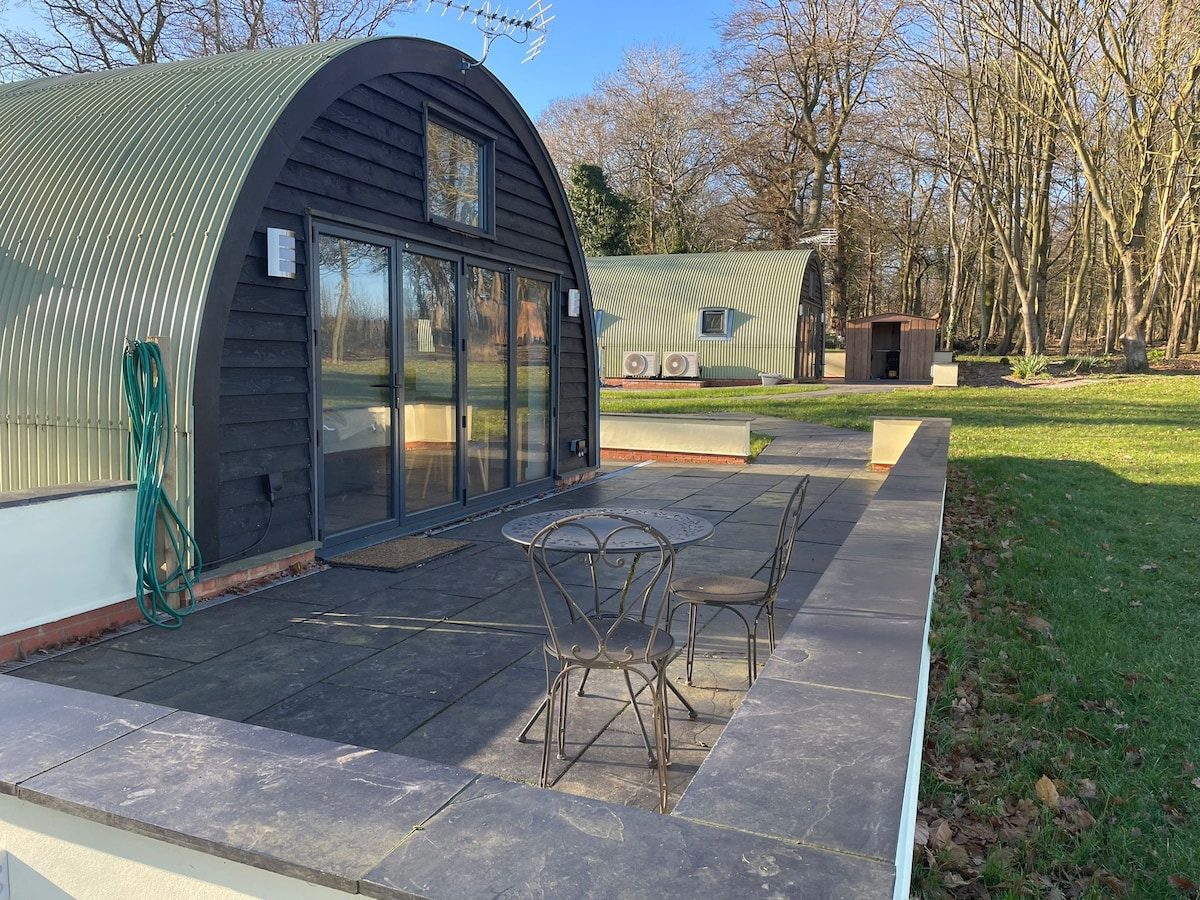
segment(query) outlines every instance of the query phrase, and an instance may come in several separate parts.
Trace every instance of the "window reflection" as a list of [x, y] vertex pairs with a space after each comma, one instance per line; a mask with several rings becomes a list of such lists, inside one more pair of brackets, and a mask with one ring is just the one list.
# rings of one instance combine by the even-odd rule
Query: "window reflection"
[[517, 280], [518, 311], [516, 337], [517, 379], [515, 403], [517, 411], [517, 478], [520, 483], [549, 476], [550, 394], [550, 283], [521, 276]]
[[427, 156], [429, 211], [431, 216], [449, 220], [480, 229], [487, 228], [483, 218], [484, 166], [484, 144], [430, 120], [427, 133]]

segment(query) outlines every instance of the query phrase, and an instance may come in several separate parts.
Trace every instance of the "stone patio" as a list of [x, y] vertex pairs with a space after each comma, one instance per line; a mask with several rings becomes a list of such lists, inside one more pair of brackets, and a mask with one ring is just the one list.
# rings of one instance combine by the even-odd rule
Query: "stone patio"
[[[890, 896], [897, 877], [897, 853], [915, 709], [923, 709], [921, 664], [931, 580], [935, 568], [948, 426], [925, 450], [921, 471], [906, 475], [903, 460], [890, 475], [868, 471], [871, 435], [780, 420], [760, 420], [753, 426], [778, 438], [750, 467], [636, 465], [585, 485], [438, 532], [473, 542], [470, 548], [402, 573], [333, 568], [201, 608], [177, 632], [146, 628], [9, 671], [0, 700], [6, 721], [35, 721], [44, 754], [18, 749], [17, 730], [0, 739], [0, 792], [319, 884], [374, 896], [690, 896], [682, 887], [704, 869], [721, 884], [776, 885], [779, 896]], [[540, 763], [540, 722], [523, 744], [515, 738], [545, 694], [541, 622], [523, 550], [500, 537], [502, 523], [533, 510], [596, 505], [665, 508], [696, 513], [717, 525], [711, 540], [680, 552], [679, 572], [723, 571], [754, 575], [768, 558], [782, 504], [797, 474], [813, 475], [799, 541], [778, 605], [782, 642], [747, 699], [743, 633], [733, 617], [705, 621], [699, 640], [695, 687], [683, 684], [681, 658], [667, 672], [701, 714], [695, 722], [673, 706], [670, 817], [657, 816], [657, 785], [621, 683], [593, 677], [585, 696], [571, 698], [567, 758], [555, 768], [554, 794], [534, 788]], [[614, 826], [624, 835], [621, 868], [637, 865], [642, 853], [678, 880], [648, 879], [630, 894], [585, 868], [589, 851], [571, 841], [610, 843]], [[202, 775], [179, 784], [142, 767], [161, 752]], [[385, 830], [378, 847], [332, 837], [355, 821]], [[316, 855], [312, 830], [263, 823], [308, 819], [328, 814]], [[82, 689], [120, 699], [85, 702], [29, 683]], [[391, 804], [364, 792], [371, 785], [405, 785]], [[546, 871], [527, 858], [535, 846], [554, 857]], [[149, 793], [128, 802], [130, 772]], [[95, 739], [77, 713], [83, 704], [94, 718]], [[258, 821], [259, 838], [245, 845], [246, 821]], [[290, 783], [302, 796], [285, 800]]]

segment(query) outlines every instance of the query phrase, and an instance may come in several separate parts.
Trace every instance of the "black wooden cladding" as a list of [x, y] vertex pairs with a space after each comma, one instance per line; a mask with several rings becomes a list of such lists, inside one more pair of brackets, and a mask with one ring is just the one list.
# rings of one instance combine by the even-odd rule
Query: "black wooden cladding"
[[[306, 215], [353, 223], [362, 228], [563, 277], [562, 290], [577, 286], [573, 260], [583, 261], [569, 245], [551, 191], [539, 173], [553, 171], [548, 159], [533, 161], [504, 115], [461, 85], [432, 74], [385, 75], [348, 88], [304, 133], [275, 179], [246, 255], [225, 331], [220, 377], [219, 552], [222, 557], [279, 550], [315, 537], [313, 379], [308, 289]], [[424, 110], [428, 101], [495, 136], [495, 236], [490, 238], [453, 231], [425, 221], [423, 170]], [[563, 474], [589, 465], [566, 450], [569, 439], [586, 438], [594, 446], [589, 409], [594, 388], [581, 320], [563, 318], [559, 378], [559, 467]], [[298, 274], [293, 281], [266, 276], [265, 235], [267, 227], [286, 227], [297, 233]], [[270, 507], [266, 474], [282, 472], [284, 484]]]

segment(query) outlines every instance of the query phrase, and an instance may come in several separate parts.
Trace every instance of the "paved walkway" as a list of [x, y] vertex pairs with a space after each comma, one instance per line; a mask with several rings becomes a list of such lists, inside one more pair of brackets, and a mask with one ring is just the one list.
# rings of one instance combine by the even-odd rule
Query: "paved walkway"
[[[536, 783], [540, 764], [539, 727], [524, 744], [515, 738], [544, 695], [544, 672], [540, 644], [544, 631], [523, 550], [501, 538], [500, 529], [511, 518], [542, 509], [598, 505], [663, 508], [699, 514], [717, 525], [712, 539], [681, 552], [678, 571], [756, 574], [768, 559], [781, 506], [799, 474], [813, 475], [799, 542], [778, 604], [781, 629], [791, 620], [885, 477], [866, 471], [871, 435], [778, 419], [758, 419], [752, 429], [777, 436], [765, 453], [748, 466], [639, 465], [612, 471], [585, 485], [438, 532], [473, 542], [469, 549], [399, 573], [332, 568], [199, 608], [177, 632], [148, 627], [13, 670], [13, 675], [459, 766], [519, 782]], [[657, 810], [657, 785], [620, 682], [592, 677], [585, 698], [571, 698], [567, 759], [556, 764], [554, 787], [573, 794]], [[673, 720], [670, 801], [673, 806], [745, 694], [743, 636], [736, 618], [707, 621], [698, 641], [696, 687], [683, 685], [682, 659], [673, 662], [668, 674], [701, 713], [695, 722], [679, 711]]]

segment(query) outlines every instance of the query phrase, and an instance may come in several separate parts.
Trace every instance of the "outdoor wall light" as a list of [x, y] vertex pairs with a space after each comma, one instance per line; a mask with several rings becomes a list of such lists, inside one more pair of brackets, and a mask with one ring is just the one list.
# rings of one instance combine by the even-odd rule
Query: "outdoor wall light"
[[267, 274], [272, 277], [291, 278], [296, 278], [296, 236], [294, 231], [285, 229], [268, 227], [267, 232]]

